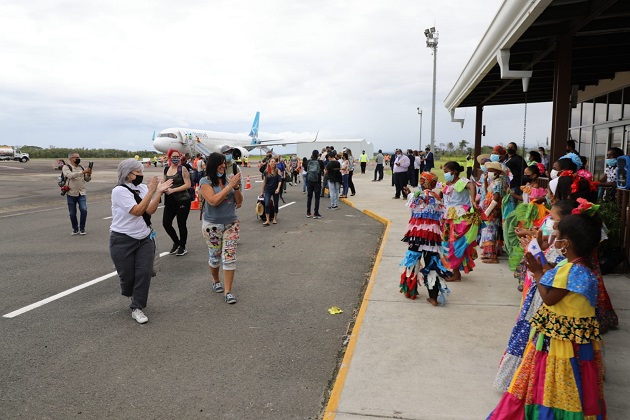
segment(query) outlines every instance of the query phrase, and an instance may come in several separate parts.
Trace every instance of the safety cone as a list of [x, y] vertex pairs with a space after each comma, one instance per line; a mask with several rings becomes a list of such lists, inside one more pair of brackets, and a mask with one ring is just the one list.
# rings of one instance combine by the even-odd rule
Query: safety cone
[[195, 189], [195, 198], [191, 203], [191, 210], [199, 210], [200, 208], [200, 202], [198, 192], [199, 189], [198, 184]]
[[246, 179], [245, 191], [246, 190], [248, 190], [252, 188], [249, 174]]

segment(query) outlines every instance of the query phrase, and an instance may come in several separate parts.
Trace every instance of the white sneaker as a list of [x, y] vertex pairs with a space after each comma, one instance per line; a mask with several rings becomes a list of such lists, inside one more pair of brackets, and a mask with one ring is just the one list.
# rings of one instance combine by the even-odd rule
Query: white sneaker
[[138, 322], [139, 324], [143, 324], [149, 321], [148, 317], [145, 315], [141, 309], [134, 309], [131, 314], [132, 318]]

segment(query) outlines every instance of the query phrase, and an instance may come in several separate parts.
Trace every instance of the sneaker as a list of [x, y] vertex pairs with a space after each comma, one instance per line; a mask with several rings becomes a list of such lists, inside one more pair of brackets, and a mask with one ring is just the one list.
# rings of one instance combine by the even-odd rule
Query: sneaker
[[71, 235], [75, 235], [79, 234], [79, 230], [73, 230]]
[[213, 282], [212, 286], [212, 290], [217, 293], [221, 293], [224, 292], [224, 288], [221, 282]]
[[81, 229], [83, 230], [80, 230], [79, 234], [81, 235], [85, 235], [87, 234], [85, 230], [86, 229]]
[[139, 324], [143, 324], [149, 321], [148, 317], [145, 315], [141, 309], [134, 309], [131, 314], [132, 318], [138, 322]]
[[339, 208], [337, 205], [335, 206], [331, 206], [331, 210], [338, 210]]
[[171, 255], [177, 254], [176, 253], [179, 247], [179, 245], [174, 244], [169, 253]]
[[236, 297], [230, 292], [228, 292], [225, 296], [225, 302], [229, 304], [235, 304], [237, 301]]
[[319, 219], [323, 217], [320, 215], [320, 214], [316, 213], [313, 217], [315, 219]]
[[311, 217], [311, 213], [309, 212], [307, 212], [306, 217], [309, 218]]
[[178, 256], [182, 256], [187, 254], [187, 250], [183, 247], [179, 246], [175, 255]]
[[327, 209], [332, 210], [333, 208], [333, 206], [328, 206]]

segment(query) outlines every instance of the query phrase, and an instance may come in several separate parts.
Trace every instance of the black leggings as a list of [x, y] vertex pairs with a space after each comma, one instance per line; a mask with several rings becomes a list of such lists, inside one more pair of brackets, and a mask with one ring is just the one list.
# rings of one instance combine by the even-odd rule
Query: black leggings
[[[190, 212], [190, 200], [183, 202], [178, 202], [167, 196], [163, 213], [163, 227], [172, 240], [174, 245], [177, 245], [185, 248], [186, 245], [188, 232], [186, 224], [188, 216]], [[179, 239], [175, 230], [172, 225], [175, 217], [177, 217], [177, 222], [179, 233]]]

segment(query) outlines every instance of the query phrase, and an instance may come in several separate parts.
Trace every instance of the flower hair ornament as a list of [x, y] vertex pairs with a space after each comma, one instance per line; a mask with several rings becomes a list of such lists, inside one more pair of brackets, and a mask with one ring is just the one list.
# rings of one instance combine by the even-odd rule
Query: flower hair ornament
[[572, 193], [576, 193], [579, 188], [579, 183], [581, 179], [587, 182], [589, 186], [589, 190], [595, 192], [598, 190], [598, 183], [593, 181], [593, 175], [589, 172], [581, 168], [576, 174], [572, 183], [571, 188]]
[[578, 198], [577, 201], [579, 203], [578, 207], [572, 210], [572, 214], [578, 215], [583, 214], [590, 216], [593, 216], [600, 209], [600, 205], [592, 203], [582, 198]]
[[574, 153], [568, 153], [563, 156], [559, 159], [571, 159], [574, 164], [576, 165], [578, 169], [581, 169], [583, 166], [582, 160], [580, 159], [579, 155], [578, 155]]
[[541, 163], [537, 163], [536, 165], [538, 168], [541, 175], [545, 174], [546, 170], [545, 166]]

